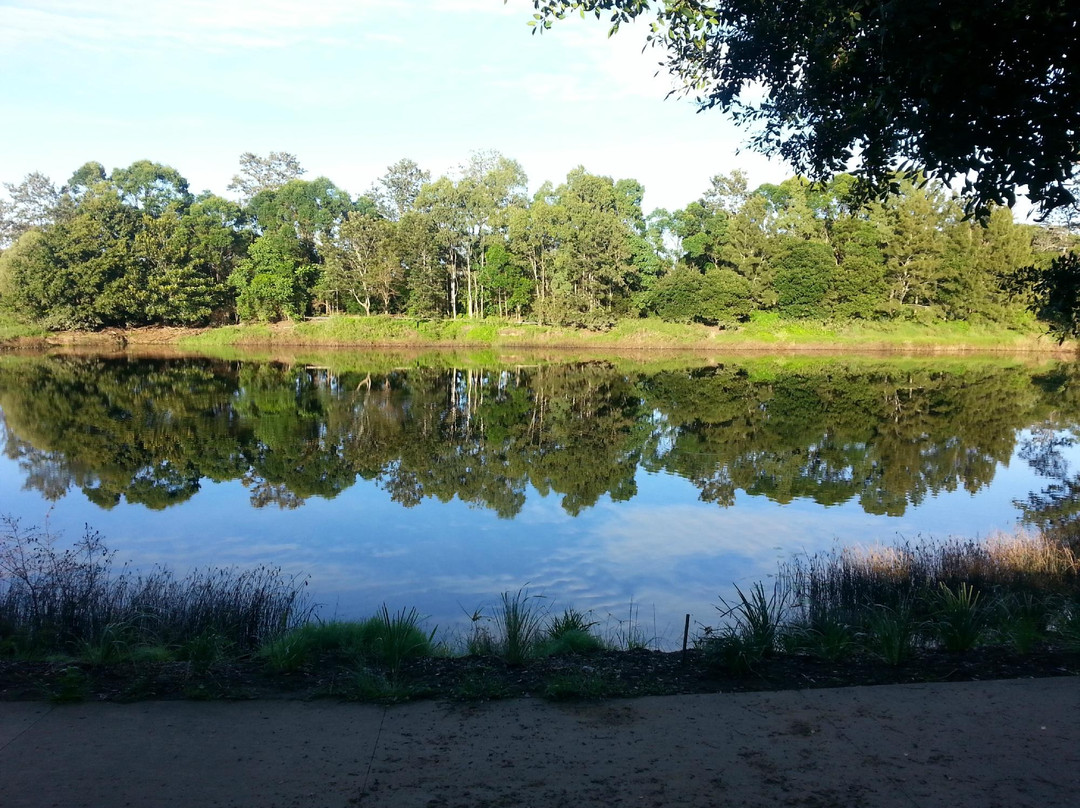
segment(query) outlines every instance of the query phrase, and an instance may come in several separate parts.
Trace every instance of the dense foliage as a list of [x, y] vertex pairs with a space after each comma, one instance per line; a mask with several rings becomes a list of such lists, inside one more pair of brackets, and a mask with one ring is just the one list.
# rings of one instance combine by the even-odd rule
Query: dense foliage
[[988, 205], [1014, 202], [1017, 186], [1026, 186], [1029, 198], [1049, 209], [1076, 201], [1069, 184], [1080, 152], [1080, 43], [1080, 6], [1073, 0], [1007, 0], [943, 3], [933, 0], [874, 2], [867, 0], [710, 0], [535, 0], [537, 30], [543, 30], [572, 9], [609, 17], [612, 31], [640, 16], [652, 24], [649, 40], [665, 49], [667, 67], [704, 108], [720, 107], [753, 130], [752, 145], [767, 153], [777, 153], [817, 180], [827, 178], [855, 163], [860, 177], [874, 190], [889, 191], [895, 166], [915, 167], [945, 181], [964, 180], [971, 205], [985, 211]]
[[293, 319], [322, 313], [405, 314], [419, 318], [514, 317], [542, 323], [605, 329], [618, 319], [650, 314], [674, 321], [727, 325], [768, 313], [786, 318], [943, 321], [955, 319], [1022, 327], [1034, 308], [1056, 323], [1074, 312], [1060, 311], [1062, 296], [1046, 290], [1052, 264], [1075, 240], [1066, 229], [1058, 239], [1046, 239], [1047, 229], [1014, 224], [1008, 208], [993, 208], [984, 224], [966, 220], [961, 202], [938, 183], [897, 180], [897, 193], [884, 201], [860, 205], [856, 178], [843, 173], [824, 186], [797, 177], [751, 190], [741, 172], [713, 177], [701, 198], [674, 212], [642, 210], [644, 189], [638, 181], [599, 176], [577, 167], [557, 186], [546, 182], [530, 197], [521, 165], [497, 153], [476, 153], [455, 175], [435, 178], [408, 159], [395, 163], [368, 193], [355, 199], [324, 176], [307, 181], [294, 156], [275, 152], [265, 159], [246, 153], [231, 187], [243, 197], [242, 205], [206, 192], [194, 196], [176, 169], [144, 160], [108, 174], [99, 163], [86, 163], [60, 189], [37, 173], [8, 188], [12, 202], [0, 211], [7, 247], [0, 256], [0, 302], [24, 318], [55, 329]]

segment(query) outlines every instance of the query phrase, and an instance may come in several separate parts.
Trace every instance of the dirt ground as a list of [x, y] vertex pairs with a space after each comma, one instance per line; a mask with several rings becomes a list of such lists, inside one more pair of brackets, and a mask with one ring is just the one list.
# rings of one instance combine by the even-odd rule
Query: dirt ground
[[531, 698], [476, 704], [421, 702], [392, 707], [301, 701], [86, 703], [60, 707], [38, 702], [0, 702], [0, 804], [6, 807], [233, 806], [240, 808], [419, 806], [425, 808], [632, 806], [797, 806], [801, 808], [970, 805], [985, 808], [1064, 808], [1077, 805], [1080, 780], [1080, 676], [1054, 678], [745, 693], [722, 693], [554, 704]]

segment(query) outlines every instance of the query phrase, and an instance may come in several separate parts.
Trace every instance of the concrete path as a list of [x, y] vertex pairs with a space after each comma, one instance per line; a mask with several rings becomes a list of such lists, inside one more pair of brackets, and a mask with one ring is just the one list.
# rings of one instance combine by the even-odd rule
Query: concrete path
[[0, 703], [0, 804], [5, 808], [159, 806], [260, 808], [366, 806], [413, 806], [428, 808], [631, 806], [797, 806], [807, 808], [978, 806], [985, 808], [1073, 808], [1080, 805], [1080, 677], [1054, 679], [879, 687], [769, 693], [704, 695], [560, 705], [529, 699], [473, 705], [428, 702], [395, 707], [280, 701], [229, 703], [163, 702], [58, 706], [36, 703]]

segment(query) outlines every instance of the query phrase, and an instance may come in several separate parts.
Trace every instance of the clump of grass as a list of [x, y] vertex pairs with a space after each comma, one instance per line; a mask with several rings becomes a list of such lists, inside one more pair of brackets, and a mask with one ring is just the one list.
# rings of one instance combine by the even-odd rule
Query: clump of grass
[[403, 683], [383, 671], [361, 668], [342, 684], [337, 685], [320, 694], [327, 697], [332, 697], [349, 701], [356, 701], [389, 704], [400, 703], [432, 695], [426, 690]]
[[967, 583], [962, 583], [953, 590], [943, 583], [940, 586], [939, 606], [934, 624], [939, 641], [944, 649], [951, 652], [964, 652], [973, 649], [983, 636], [986, 626], [985, 608], [980, 604], [980, 593]]
[[793, 621], [785, 626], [780, 640], [789, 650], [810, 654], [831, 662], [839, 661], [852, 655], [858, 647], [855, 632], [845, 617], [839, 613], [820, 610], [814, 623], [803, 623]]
[[552, 618], [548, 629], [549, 637], [556, 638], [571, 633], [581, 633], [588, 632], [598, 623], [594, 620], [590, 620], [588, 616], [571, 607], [564, 610], [562, 614]]
[[743, 675], [754, 672], [763, 658], [762, 647], [741, 634], [733, 627], [727, 626], [718, 630], [707, 627], [704, 634], [696, 643], [702, 652], [705, 663], [710, 669], [716, 669], [739, 675]]
[[236, 654], [235, 644], [228, 637], [213, 629], [208, 629], [195, 635], [182, 640], [175, 648], [174, 654], [177, 659], [190, 663], [200, 668], [206, 668], [214, 664], [228, 659]]
[[1080, 651], [1080, 600], [1073, 600], [1060, 614], [1057, 620], [1058, 624], [1058, 633], [1065, 648], [1071, 651]]
[[326, 658], [339, 663], [354, 666], [370, 663], [381, 666], [393, 678], [406, 660], [431, 654], [435, 629], [426, 634], [420, 627], [422, 619], [415, 608], [403, 609], [393, 614], [385, 604], [374, 616], [364, 621], [352, 622], [341, 621], [309, 622], [266, 643], [260, 651], [268, 666], [275, 671], [287, 673], [298, 671]]
[[894, 608], [883, 606], [876, 607], [872, 610], [866, 625], [868, 647], [889, 665], [897, 666], [908, 660], [915, 649], [920, 627], [907, 605], [902, 604]]
[[605, 649], [605, 643], [591, 631], [598, 623], [572, 607], [567, 609], [560, 615], [553, 617], [547, 629], [547, 638], [542, 642], [539, 650], [542, 655], [553, 656], [572, 654], [583, 655], [596, 653]]
[[545, 612], [537, 603], [542, 596], [529, 594], [527, 589], [521, 588], [515, 593], [503, 592], [500, 597], [500, 606], [495, 610], [494, 620], [498, 635], [498, 648], [503, 659], [510, 665], [520, 665], [535, 654], [543, 635]]
[[395, 676], [404, 662], [413, 658], [431, 655], [436, 628], [425, 634], [420, 625], [422, 619], [415, 608], [403, 609], [392, 615], [385, 603], [373, 620], [376, 630], [374, 641], [374, 655], [390, 672], [391, 676]]
[[491, 627], [492, 617], [486, 613], [482, 606], [470, 613], [466, 612], [470, 622], [470, 627], [465, 639], [465, 653], [472, 656], [498, 656], [498, 641]]
[[52, 703], [57, 704], [74, 703], [84, 701], [90, 694], [89, 680], [85, 672], [75, 665], [63, 668], [46, 689], [46, 695]]
[[[780, 572], [795, 595], [796, 625], [811, 635], [815, 627], [841, 623], [863, 637], [874, 652], [894, 659], [908, 655], [904, 648], [929, 638], [945, 649], [960, 653], [991, 637], [1006, 642], [1025, 653], [1049, 634], [1048, 612], [1052, 603], [1080, 594], [1080, 561], [1070, 547], [1041, 534], [1020, 532], [1010, 535], [998, 535], [982, 543], [970, 540], [924, 541], [885, 548], [849, 549], [793, 559]], [[882, 651], [882, 641], [891, 646], [899, 640], [896, 653]], [[910, 643], [903, 640], [910, 622], [915, 633]]]
[[794, 559], [783, 567], [782, 573], [804, 609], [809, 622], [816, 621], [819, 610], [843, 614], [857, 612], [870, 603], [895, 608], [902, 602], [915, 603], [920, 600], [932, 609], [935, 594], [942, 585], [955, 592], [963, 584], [981, 592], [1008, 593], [1072, 594], [1080, 591], [1080, 560], [1070, 548], [1041, 534], [1019, 533], [995, 536], [984, 542], [953, 539], [941, 542], [923, 540], [894, 547], [853, 548]]
[[789, 608], [789, 592], [778, 579], [774, 584], [772, 594], [767, 597], [762, 582], [757, 582], [751, 587], [749, 597], [736, 585], [738, 600], [732, 603], [722, 598], [717, 609], [721, 611], [721, 618], [732, 622], [734, 632], [748, 644], [758, 649], [761, 656], [771, 655], [775, 651], [780, 628], [784, 624]]
[[1011, 646], [1017, 653], [1024, 654], [1030, 653], [1036, 645], [1047, 638], [1052, 609], [1046, 599], [1037, 598], [1030, 593], [1019, 594], [1011, 593], [998, 599], [995, 608], [997, 613], [995, 622], [996, 638], [1003, 644]]
[[748, 594], [736, 585], [737, 600], [730, 602], [722, 598], [718, 608], [723, 623], [719, 628], [705, 627], [696, 644], [703, 653], [707, 666], [742, 675], [754, 671], [759, 662], [776, 651], [789, 609], [789, 592], [778, 579], [775, 583], [771, 595], [766, 596], [763, 584], [758, 582], [751, 586]]
[[615, 622], [614, 627], [607, 632], [609, 640], [608, 645], [614, 648], [630, 651], [647, 650], [656, 640], [656, 632], [650, 637], [643, 628], [640, 619], [640, 608], [632, 599], [629, 604], [628, 614], [626, 620], [609, 614], [609, 620], [613, 618]]

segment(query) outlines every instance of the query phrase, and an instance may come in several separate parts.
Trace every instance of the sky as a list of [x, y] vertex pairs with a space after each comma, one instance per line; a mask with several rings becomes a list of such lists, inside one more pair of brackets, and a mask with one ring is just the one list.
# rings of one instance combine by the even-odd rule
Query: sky
[[0, 0], [0, 182], [13, 183], [38, 170], [60, 185], [82, 164], [93, 159], [111, 170], [145, 158], [175, 167], [193, 188], [224, 194], [244, 152], [296, 154], [310, 179], [323, 174], [354, 195], [365, 192], [389, 165], [407, 156], [437, 176], [452, 173], [476, 151], [493, 149], [522, 163], [533, 190], [548, 179], [557, 185], [578, 164], [596, 174], [640, 180], [646, 189], [644, 208], [680, 208], [702, 195], [713, 175], [741, 168], [755, 185], [792, 176], [791, 167], [744, 149], [746, 135], [717, 110], [698, 113], [691, 100], [667, 96], [672, 81], [660, 67], [661, 51], [643, 50], [645, 25], [626, 26], [610, 40], [603, 20], [570, 18], [541, 35], [531, 34], [531, 0], [262, 0]]

